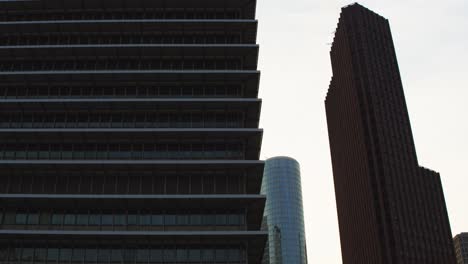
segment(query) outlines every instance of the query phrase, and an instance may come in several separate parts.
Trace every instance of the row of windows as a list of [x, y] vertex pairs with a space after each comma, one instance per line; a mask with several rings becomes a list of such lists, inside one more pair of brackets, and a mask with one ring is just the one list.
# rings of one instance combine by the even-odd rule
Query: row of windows
[[0, 128], [235, 128], [244, 127], [244, 122], [243, 113], [239, 112], [190, 112], [170, 112], [159, 111], [151, 113], [147, 112], [140, 113], [136, 112], [119, 112], [115, 113], [109, 112], [92, 113], [88, 112], [64, 113], [42, 113], [38, 112], [32, 113], [21, 113], [17, 112], [11, 113], [4, 112], [0, 113]]
[[0, 97], [9, 98], [22, 98], [26, 97], [41, 98], [53, 98], [57, 97], [64, 98], [81, 98], [104, 97], [121, 98], [134, 97], [143, 98], [152, 97], [240, 97], [244, 95], [244, 88], [240, 85], [227, 85], [223, 84], [213, 85], [200, 85], [186, 86], [182, 85], [176, 86], [162, 86], [157, 83], [152, 83], [145, 86], [135, 83], [129, 85], [124, 87], [104, 87], [91, 83], [86, 83], [78, 87], [69, 86], [69, 84], [63, 84], [63, 86], [37, 86], [33, 87], [21, 86], [0, 86]]
[[71, 248], [57, 247], [52, 245], [48, 247], [32, 247], [28, 246], [20, 247], [0, 247], [0, 263], [17, 264], [22, 263], [59, 264], [71, 263], [108, 264], [112, 263], [119, 264], [150, 264], [177, 263], [177, 264], [200, 263], [233, 263], [245, 263], [246, 259], [246, 254], [245, 249], [241, 246], [220, 247], [218, 246], [207, 246], [203, 248], [197, 247], [166, 247], [162, 248], [152, 247], [148, 248], [144, 247], [137, 248], [133, 247], [124, 248], [124, 247], [105, 248], [95, 247], [75, 247]]
[[5, 193], [16, 194], [20, 193], [27, 194], [135, 194], [241, 194], [246, 193], [246, 182], [247, 176], [237, 176], [233, 175], [227, 176], [222, 174], [192, 175], [182, 175], [172, 174], [155, 176], [147, 175], [130, 175], [116, 172], [107, 174], [95, 172], [81, 175], [77, 172], [73, 173], [55, 174], [46, 174], [39, 172], [32, 172], [26, 175], [22, 174], [14, 174], [4, 173], [0, 179], [0, 193]]
[[151, 212], [146, 211], [134, 212], [111, 212], [113, 211], [99, 212], [94, 211], [86, 212], [61, 212], [58, 210], [53, 210], [45, 212], [28, 212], [24, 211], [8, 212], [0, 212], [0, 225], [7, 229], [10, 228], [4, 226], [18, 225], [22, 226], [26, 225], [37, 226], [52, 226], [53, 229], [57, 229], [76, 226], [83, 227], [93, 227], [98, 230], [100, 226], [116, 227], [116, 230], [122, 230], [129, 226], [137, 226], [141, 227], [152, 226], [241, 226], [245, 225], [245, 216], [240, 213], [212, 212], [196, 213], [198, 212], [189, 213], [161, 212]]
[[66, 61], [61, 60], [51, 61], [6, 61], [0, 62], [0, 71], [39, 71], [62, 70], [239, 70], [243, 69], [242, 60], [238, 59], [206, 59], [192, 60], [188, 59], [180, 60], [172, 59], [170, 60], [162, 59], [102, 59], [98, 60], [92, 59], [86, 61], [79, 59]]
[[151, 35], [141, 33], [136, 35], [128, 32], [110, 33], [84, 32], [80, 34], [66, 33], [57, 34], [49, 31], [48, 33], [36, 34], [13, 33], [7, 34], [3, 34], [0, 40], [0, 45], [10, 46], [23, 45], [76, 45], [83, 44], [87, 45], [96, 44], [240, 44], [246, 42], [239, 32], [236, 34], [230, 33], [202, 32], [198, 33], [191, 32], [186, 34], [177, 33], [169, 34], [158, 34], [154, 33]]
[[54, 20], [102, 20], [133, 19], [238, 19], [242, 16], [240, 10], [236, 9], [177, 9], [173, 8], [169, 9], [163, 9], [143, 8], [133, 9], [127, 8], [125, 9], [106, 9], [84, 10], [79, 9], [49, 10], [31, 11], [23, 10], [20, 12], [15, 12], [9, 11], [8, 13], [0, 14], [0, 21], [31, 21]]
[[160, 159], [164, 160], [169, 159], [189, 159], [193, 160], [204, 159], [230, 159], [234, 160], [245, 159], [244, 152], [239, 150], [227, 150], [205, 151], [161, 151], [155, 150], [151, 151], [107, 151], [89, 150], [85, 151], [61, 150], [39, 151], [38, 150], [16, 151], [2, 150], [4, 151], [0, 151], [0, 159], [11, 160], [17, 159], [19, 160], [30, 159], [37, 160], [43, 159], [47, 160], [51, 159], [66, 160], [76, 159], [80, 160], [97, 159], [101, 160], [114, 159], [122, 160], [139, 159]]

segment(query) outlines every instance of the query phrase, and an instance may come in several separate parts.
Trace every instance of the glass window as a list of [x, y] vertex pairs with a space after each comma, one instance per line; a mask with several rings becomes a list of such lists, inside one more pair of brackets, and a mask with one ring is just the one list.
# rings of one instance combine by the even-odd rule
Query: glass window
[[201, 257], [201, 251], [198, 249], [189, 249], [188, 252], [188, 261], [193, 262], [199, 262]]
[[77, 225], [81, 225], [86, 226], [88, 223], [88, 215], [86, 214], [78, 214], [77, 217]]
[[139, 216], [140, 220], [140, 225], [147, 226], [151, 225], [151, 215], [143, 214]]
[[61, 249], [60, 250], [60, 259], [59, 257], [60, 262], [61, 262], [65, 263], [70, 261], [72, 255], [72, 251], [71, 249], [63, 248]]
[[225, 261], [226, 259], [226, 254], [225, 249], [216, 249], [216, 261]]
[[97, 250], [95, 249], [86, 249], [85, 252], [85, 261], [88, 262], [95, 262], [97, 258]]
[[28, 215], [28, 224], [33, 225], [35, 225], [39, 224], [39, 214], [36, 213], [32, 213]]
[[190, 224], [193, 225], [201, 225], [201, 215], [190, 215]]
[[125, 249], [124, 252], [124, 262], [127, 263], [134, 263], [135, 261], [136, 253], [135, 249]]
[[158, 263], [162, 261], [162, 250], [158, 249], [151, 249], [150, 252], [150, 263]]
[[115, 225], [124, 226], [126, 225], [126, 215], [118, 214], [120, 215], [114, 215], [114, 223]]
[[52, 225], [62, 225], [63, 221], [63, 214], [59, 214], [55, 213], [52, 216]]
[[48, 262], [53, 263], [53, 262], [58, 260], [59, 252], [60, 251], [56, 248], [48, 248], [47, 251], [47, 258]]
[[136, 253], [136, 259], [137, 263], [147, 263], [149, 258], [149, 253], [148, 249], [138, 249]]
[[226, 215], [222, 214], [218, 214], [217, 216], [216, 214], [216, 225], [226, 225], [227, 221], [226, 220]]
[[22, 253], [22, 258], [21, 258], [23, 263], [26, 262], [32, 262], [33, 260], [34, 253], [34, 249], [32, 248], [23, 248]]
[[4, 218], [4, 222], [2, 222], [6, 225], [12, 225], [16, 223], [16, 216], [15, 214], [11, 212], [6, 212]]
[[203, 249], [202, 254], [202, 261], [205, 262], [210, 262], [214, 261], [214, 250], [210, 249]]
[[103, 262], [107, 263], [109, 261], [110, 257], [111, 250], [107, 249], [99, 249], [98, 252], [98, 262]]
[[177, 225], [188, 225], [189, 223], [189, 216], [187, 215], [177, 215]]
[[72, 262], [77, 263], [81, 263], [83, 260], [85, 255], [85, 251], [84, 249], [80, 249], [74, 248], [72, 254]]
[[18, 213], [20, 212], [16, 213], [16, 218], [15, 223], [18, 225], [23, 225], [27, 224], [27, 214], [25, 213]]
[[159, 226], [163, 225], [163, 216], [161, 215], [152, 215], [151, 218], [151, 222], [153, 226]]
[[177, 249], [176, 253], [177, 255], [176, 257], [178, 262], [182, 262], [187, 261], [188, 257], [188, 251], [185, 249]]
[[164, 249], [164, 261], [167, 262], [175, 262], [176, 260], [176, 250], [174, 249]]
[[89, 225], [101, 225], [101, 215], [95, 214], [90, 214], [89, 217]]
[[128, 217], [128, 225], [138, 225], [138, 215], [134, 214], [129, 214]]
[[43, 248], [36, 248], [34, 251], [34, 259], [35, 263], [45, 262], [46, 261], [47, 249]]
[[164, 220], [164, 224], [169, 226], [174, 225], [176, 225], [176, 215], [165, 215]]
[[239, 249], [228, 249], [227, 252], [228, 259], [229, 261], [238, 262], [241, 260], [241, 256], [240, 251]]
[[122, 263], [123, 261], [123, 257], [122, 250], [120, 249], [112, 249], [111, 256], [111, 261], [114, 263]]
[[113, 223], [113, 216], [110, 214], [103, 214], [102, 217], [102, 225], [112, 225]]
[[203, 215], [202, 218], [202, 224], [205, 225], [215, 225], [216, 223], [216, 216], [214, 215]]
[[75, 215], [71, 214], [66, 214], [64, 218], [64, 224], [67, 225], [75, 225]]
[[41, 225], [49, 225], [50, 223], [50, 214], [48, 212], [44, 212], [40, 214], [40, 218], [39, 220]]

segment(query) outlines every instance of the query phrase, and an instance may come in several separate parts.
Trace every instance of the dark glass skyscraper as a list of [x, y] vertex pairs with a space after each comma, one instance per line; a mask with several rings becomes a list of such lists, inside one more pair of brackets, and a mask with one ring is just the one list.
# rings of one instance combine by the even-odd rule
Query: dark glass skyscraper
[[260, 193], [264, 162], [259, 161], [262, 133], [258, 126], [261, 102], [257, 97], [260, 73], [257, 69], [258, 46], [256, 40], [255, 0], [196, 0], [26, 0], [0, 2], [0, 263], [240, 263], [260, 263], [268, 232], [260, 231], [265, 199]]
[[414, 143], [400, 75], [388, 20], [357, 4], [353, 4], [342, 9], [331, 52], [333, 76], [325, 103], [326, 107], [328, 127], [341, 241], [343, 264], [381, 263], [455, 263], [451, 232], [440, 177], [438, 173], [419, 166]]
[[300, 167], [299, 163], [295, 160], [289, 157], [276, 157], [266, 160], [261, 193], [267, 196], [264, 217], [269, 232], [268, 251], [265, 257], [268, 258], [269, 262], [265, 259], [265, 263], [274, 264], [307, 264], [307, 258], [304, 223]]

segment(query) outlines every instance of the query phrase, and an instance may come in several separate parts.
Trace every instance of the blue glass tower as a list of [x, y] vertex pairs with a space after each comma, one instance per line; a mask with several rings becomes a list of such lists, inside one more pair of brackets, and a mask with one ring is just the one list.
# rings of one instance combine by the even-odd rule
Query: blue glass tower
[[267, 257], [270, 264], [303, 264], [307, 263], [302, 196], [300, 170], [299, 163], [294, 159], [287, 157], [274, 157], [266, 161], [261, 191], [267, 198], [264, 216], [269, 235]]

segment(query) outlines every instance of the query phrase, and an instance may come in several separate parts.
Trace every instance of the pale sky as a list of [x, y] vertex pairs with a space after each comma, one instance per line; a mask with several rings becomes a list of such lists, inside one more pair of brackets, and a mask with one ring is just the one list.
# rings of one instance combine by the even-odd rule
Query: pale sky
[[[301, 166], [307, 242], [309, 263], [333, 264], [341, 263], [340, 244], [324, 103], [325, 96], [332, 73], [329, 56], [330, 44], [339, 16], [341, 7], [353, 2], [332, 0], [257, 0], [257, 17], [259, 21], [258, 41], [260, 45], [259, 69], [262, 73], [260, 89], [260, 96], [263, 100], [261, 127], [265, 129], [262, 150], [262, 159], [280, 155], [288, 155], [298, 160]], [[420, 164], [441, 173], [442, 179], [453, 235], [468, 230], [468, 175], [466, 167], [468, 163], [468, 106], [465, 102], [468, 98], [468, 0], [446, 0], [442, 1], [426, 0], [367, 0], [360, 3], [390, 20], [419, 160]]]

